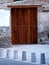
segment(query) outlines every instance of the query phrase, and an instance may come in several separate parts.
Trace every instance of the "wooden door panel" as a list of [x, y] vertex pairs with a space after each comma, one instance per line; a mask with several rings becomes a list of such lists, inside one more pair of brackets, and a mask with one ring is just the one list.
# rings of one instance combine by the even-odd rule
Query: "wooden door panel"
[[11, 31], [12, 35], [12, 44], [31, 44], [32, 42], [32, 44], [37, 42], [37, 8], [12, 8], [11, 11], [11, 20], [12, 18], [11, 23], [11, 30], [12, 32]]

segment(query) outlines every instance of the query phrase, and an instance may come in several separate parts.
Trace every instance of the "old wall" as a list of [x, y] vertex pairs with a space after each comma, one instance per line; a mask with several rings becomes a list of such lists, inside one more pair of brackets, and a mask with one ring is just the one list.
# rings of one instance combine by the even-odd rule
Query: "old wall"
[[0, 0], [0, 3], [11, 2], [14, 0]]

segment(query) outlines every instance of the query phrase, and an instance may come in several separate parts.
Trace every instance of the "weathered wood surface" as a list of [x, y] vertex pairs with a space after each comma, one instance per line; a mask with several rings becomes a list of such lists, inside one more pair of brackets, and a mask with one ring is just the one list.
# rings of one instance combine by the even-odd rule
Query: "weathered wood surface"
[[11, 29], [12, 37], [12, 43], [15, 44], [30, 44], [35, 43], [36, 45], [37, 41], [37, 8], [12, 8], [11, 11], [11, 25], [12, 31]]

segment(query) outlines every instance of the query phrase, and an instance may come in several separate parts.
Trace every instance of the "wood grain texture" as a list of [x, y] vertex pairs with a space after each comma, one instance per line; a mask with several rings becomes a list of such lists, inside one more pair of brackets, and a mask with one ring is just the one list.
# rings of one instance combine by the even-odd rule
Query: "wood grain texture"
[[20, 5], [15, 4], [17, 5], [9, 5], [6, 7], [11, 8], [35, 8], [43, 6], [40, 4], [41, 5], [35, 4], [30, 5], [28, 4], [29, 5], [22, 4], [24, 5], [20, 4], [22, 5], [18, 4]]
[[37, 42], [37, 8], [11, 8], [11, 34], [12, 44], [36, 44]]

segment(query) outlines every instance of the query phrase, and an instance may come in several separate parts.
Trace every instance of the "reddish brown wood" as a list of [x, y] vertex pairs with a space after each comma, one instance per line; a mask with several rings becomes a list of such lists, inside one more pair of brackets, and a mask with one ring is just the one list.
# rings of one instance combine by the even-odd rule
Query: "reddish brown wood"
[[9, 5], [6, 7], [11, 8], [32, 8], [41, 7], [43, 5], [39, 4], [41, 5], [33, 5], [35, 4], [31, 5], [22, 5], [18, 4], [20, 5]]
[[11, 11], [11, 34], [12, 44], [37, 44], [37, 7], [30, 7], [32, 6], [28, 7], [29, 6], [26, 7], [25, 5], [25, 8], [13, 8], [12, 6]]

